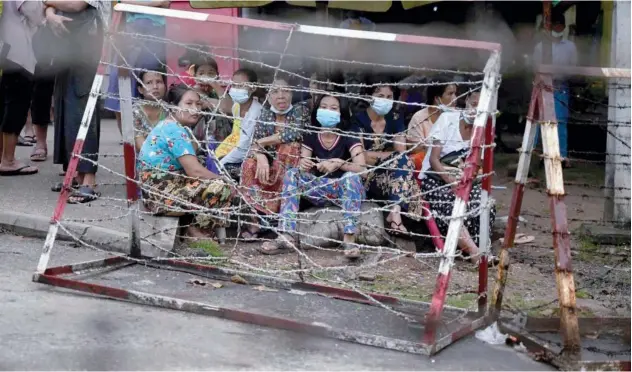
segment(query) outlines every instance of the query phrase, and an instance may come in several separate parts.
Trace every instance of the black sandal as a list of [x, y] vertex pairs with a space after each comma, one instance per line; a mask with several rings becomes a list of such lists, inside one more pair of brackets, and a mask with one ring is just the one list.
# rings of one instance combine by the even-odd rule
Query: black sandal
[[[80, 204], [92, 202], [102, 195], [98, 192], [97, 192], [92, 188], [88, 186], [81, 186], [72, 193], [69, 198], [68, 201], [69, 204]], [[73, 198], [77, 199], [79, 200], [73, 200]]]
[[34, 144], [25, 140], [26, 139], [21, 136], [18, 136], [17, 146], [28, 147], [32, 147]]
[[[390, 229], [387, 229], [388, 233], [393, 236], [398, 237], [404, 237], [409, 235], [408, 231], [407, 230], [403, 230], [399, 227], [405, 227], [402, 222], [398, 223], [394, 221], [386, 221], [390, 224]], [[395, 226], [395, 228], [392, 227]]]

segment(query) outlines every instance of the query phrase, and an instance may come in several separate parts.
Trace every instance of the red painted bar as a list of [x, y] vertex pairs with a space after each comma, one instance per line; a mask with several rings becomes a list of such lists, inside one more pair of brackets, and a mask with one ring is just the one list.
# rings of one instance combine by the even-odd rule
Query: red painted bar
[[136, 178], [136, 151], [133, 143], [125, 142], [123, 146], [125, 170], [125, 174], [127, 178], [126, 182], [126, 186], [128, 203], [131, 203], [137, 201], [139, 191], [137, 182], [135, 182]]
[[127, 258], [123, 256], [117, 256], [108, 258], [74, 264], [67, 265], [55, 267], [47, 268], [44, 274], [53, 276], [69, 274], [75, 273], [78, 271], [106, 267], [118, 264], [127, 261]]
[[434, 344], [436, 341], [437, 328], [441, 319], [441, 315], [446, 295], [451, 274], [451, 270], [447, 275], [438, 275], [437, 281], [431, 305], [425, 321], [425, 330], [423, 342], [429, 345]]
[[440, 230], [439, 230], [435, 220], [430, 211], [430, 207], [428, 202], [424, 200], [423, 203], [422, 214], [426, 222], [425, 222], [431, 236], [436, 249], [441, 253], [444, 249], [444, 241], [441, 234]]
[[[490, 174], [489, 176], [485, 176], [482, 182], [482, 189], [486, 191], [490, 199], [493, 190], [491, 189], [493, 177], [491, 174], [493, 169], [494, 151], [493, 147], [495, 134], [494, 121], [491, 116], [488, 119], [485, 129], [485, 140], [484, 142], [486, 146], [483, 151], [484, 155], [483, 168], [483, 174]], [[488, 256], [486, 255], [481, 258], [479, 265], [478, 306], [479, 314], [484, 314], [487, 308], [488, 294], [487, 296], [488, 284]], [[492, 237], [490, 233], [489, 242], [491, 243]], [[493, 222], [489, 221], [490, 225]]]

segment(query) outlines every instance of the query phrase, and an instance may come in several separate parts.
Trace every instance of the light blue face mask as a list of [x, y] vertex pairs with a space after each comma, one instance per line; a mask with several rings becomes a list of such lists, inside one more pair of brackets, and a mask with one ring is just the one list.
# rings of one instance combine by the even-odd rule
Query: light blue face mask
[[332, 128], [336, 126], [336, 125], [340, 123], [341, 116], [340, 112], [335, 111], [328, 109], [318, 108], [316, 118], [323, 128]]
[[468, 112], [469, 113], [463, 112], [461, 113], [461, 117], [464, 121], [465, 123], [469, 125], [473, 125], [476, 117], [476, 112], [474, 111], [472, 115], [472, 111]]
[[230, 88], [229, 92], [229, 95], [234, 102], [241, 104], [247, 102], [250, 97], [247, 89], [239, 88]]
[[281, 111], [277, 109], [272, 105], [270, 105], [270, 110], [274, 113], [278, 115], [285, 115], [291, 111], [293, 107], [291, 105], [286, 109], [287, 110]]
[[381, 116], [388, 114], [391, 110], [393, 106], [393, 100], [377, 97], [373, 99], [371, 106], [371, 107], [375, 112], [377, 114]]

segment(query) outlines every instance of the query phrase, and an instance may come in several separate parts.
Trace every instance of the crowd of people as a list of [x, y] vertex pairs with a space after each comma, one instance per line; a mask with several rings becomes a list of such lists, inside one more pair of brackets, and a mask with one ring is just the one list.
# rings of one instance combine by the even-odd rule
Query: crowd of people
[[[237, 200], [246, 210], [239, 240], [257, 241], [274, 220], [277, 237], [257, 247], [260, 254], [271, 255], [286, 252], [299, 242], [300, 209], [305, 205], [340, 207], [344, 227], [341, 238], [343, 255], [351, 260], [361, 256], [360, 245], [356, 244], [362, 202], [380, 203], [385, 211], [384, 224], [388, 234], [408, 236], [407, 219], [421, 224], [423, 203], [427, 201], [441, 234], [446, 236], [461, 170], [457, 166], [468, 154], [480, 91], [470, 83], [460, 86], [453, 77], [433, 76], [424, 92], [425, 102], [410, 106], [402, 105], [401, 83], [391, 77], [374, 74], [358, 77], [350, 95], [344, 70], [335, 74], [312, 71], [308, 97], [295, 94], [300, 88], [292, 75], [279, 71], [261, 80], [255, 70], [243, 67], [233, 72], [229, 82], [221, 82], [217, 61], [202, 51], [187, 54], [188, 72], [168, 86], [164, 43], [144, 41], [143, 48], [125, 47], [112, 64], [129, 64], [134, 100], [132, 111], [137, 157], [137, 171], [144, 205], [155, 214], [186, 216], [190, 219], [187, 235], [197, 239], [212, 239], [215, 228], [229, 226]], [[15, 147], [19, 145], [24, 124], [31, 121], [34, 130], [32, 163], [48, 159], [47, 128], [54, 121], [54, 162], [66, 171], [99, 62], [110, 5], [105, 1], [48, 1], [40, 2], [19, 1], [5, 2], [0, 20], [0, 33], [9, 49], [2, 61], [2, 79], [0, 85], [2, 129], [0, 176], [34, 175], [39, 169], [15, 159]], [[68, 203], [86, 203], [98, 198], [96, 178], [101, 127], [98, 112], [94, 112]], [[481, 185], [474, 183], [458, 244], [463, 254], [477, 261]], [[165, 20], [160, 17], [140, 14], [125, 18], [125, 31], [164, 36]], [[114, 112], [121, 130], [118, 68], [111, 68], [104, 108]], [[168, 7], [169, 1], [154, 1], [151, 6]], [[491, 227], [496, 212], [491, 208]], [[62, 190], [59, 183], [52, 190]]]

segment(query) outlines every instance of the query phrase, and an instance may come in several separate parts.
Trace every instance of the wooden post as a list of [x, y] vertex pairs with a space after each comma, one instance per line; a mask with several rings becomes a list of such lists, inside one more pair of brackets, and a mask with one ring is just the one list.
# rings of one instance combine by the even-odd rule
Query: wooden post
[[[630, 78], [610, 79], [609, 97], [607, 147], [605, 189], [606, 198], [604, 212], [604, 220], [609, 223], [615, 221], [622, 225], [629, 225], [631, 217], [630, 212], [630, 122], [631, 114], [630, 107], [631, 103], [630, 96]], [[630, 47], [631, 43], [630, 30], [630, 2], [614, 2], [611, 48], [611, 59], [610, 66], [630, 69]]]

